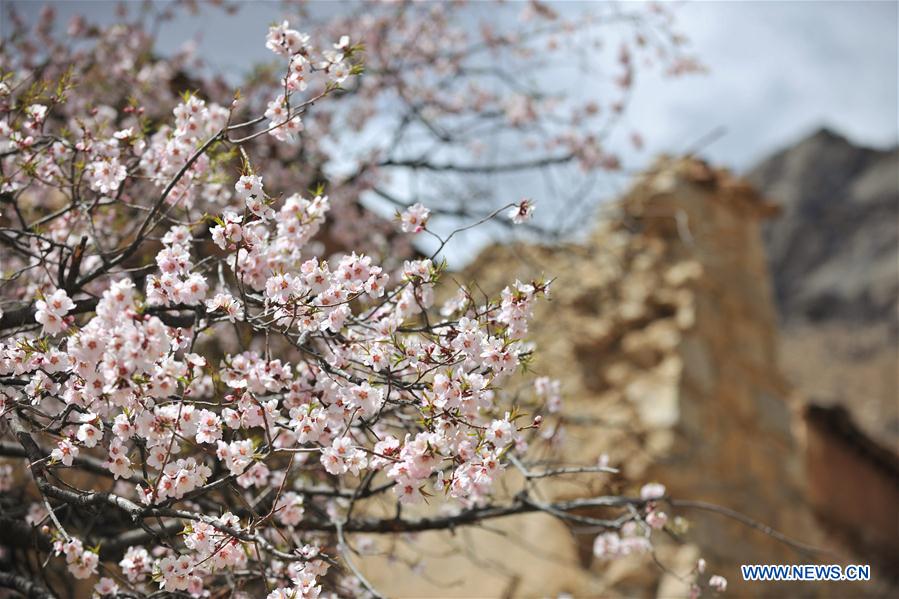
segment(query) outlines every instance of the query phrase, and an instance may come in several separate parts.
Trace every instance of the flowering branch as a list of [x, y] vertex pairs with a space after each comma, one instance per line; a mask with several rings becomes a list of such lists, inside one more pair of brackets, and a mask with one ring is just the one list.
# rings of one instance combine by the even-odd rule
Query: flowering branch
[[[600, 558], [651, 550], [652, 532], [665, 526], [658, 488], [636, 498], [605, 496], [568, 500], [538, 499], [532, 489], [537, 479], [615, 474], [607, 465], [531, 469], [553, 446], [540, 434], [543, 419], [559, 412], [560, 384], [526, 375], [534, 351], [527, 339], [533, 305], [548, 295], [549, 281], [511, 281], [498, 297], [476, 296], [466, 287], [438, 306], [444, 267], [433, 261], [458, 232], [502, 218], [518, 226], [535, 213], [531, 199], [498, 202], [503, 208], [455, 214], [463, 219], [429, 259], [413, 256], [408, 235], [427, 231], [431, 209], [421, 204], [402, 205], [397, 227], [360, 208], [360, 196], [368, 189], [392, 198], [378, 181], [379, 171], [407, 170], [467, 176], [540, 170], [577, 162], [588, 169], [609, 160], [591, 136], [547, 134], [544, 126], [560, 123], [548, 96], [516, 83], [513, 73], [477, 68], [467, 59], [497, 48], [528, 46], [484, 31], [484, 44], [457, 39], [445, 50], [432, 46], [445, 23], [444, 9], [402, 4], [371, 24], [338, 20], [319, 34], [302, 33], [285, 21], [270, 27], [265, 42], [281, 65], [238, 94], [211, 80], [176, 99], [168, 96], [187, 59], [154, 61], [150, 37], [139, 26], [104, 29], [86, 58], [55, 43], [44, 27], [35, 32], [52, 52], [35, 58], [31, 44], [14, 34], [12, 72], [0, 74], [0, 242], [10, 254], [0, 287], [0, 451], [21, 468], [0, 466], [1, 518], [28, 525], [36, 556], [93, 585], [96, 596], [202, 596], [237, 589], [269, 598], [379, 595], [356, 560], [348, 535], [393, 535], [473, 526], [508, 516], [545, 513], [570, 525], [595, 528]], [[424, 132], [442, 147], [466, 143], [498, 124], [510, 132], [546, 137], [543, 150], [506, 162], [465, 162], [412, 143], [414, 160], [400, 157], [409, 135]], [[331, 155], [330, 143], [349, 131], [355, 144], [365, 120], [341, 105], [377, 106], [383, 90], [396, 94], [404, 112], [389, 144], [355, 156]], [[39, 597], [43, 587], [18, 574], [2, 573], [0, 584]], [[385, 44], [379, 28], [410, 30], [408, 51]], [[481, 77], [494, 78], [516, 91], [509, 99], [485, 91]], [[524, 475], [522, 487], [508, 492], [502, 484], [510, 464]], [[337, 157], [352, 166], [344, 178], [327, 176]], [[433, 76], [419, 76], [416, 66], [440, 60]], [[72, 36], [90, 38], [93, 30], [75, 21]], [[595, 115], [599, 107], [585, 107], [572, 126]], [[73, 69], [59, 72], [56, 56], [70, 57]], [[107, 98], [107, 90], [124, 88], [135, 95]], [[363, 57], [375, 63], [371, 77], [363, 77]], [[12, 485], [13, 475], [30, 473], [30, 483]], [[631, 69], [629, 55], [619, 59], [626, 75]], [[127, 85], [109, 85], [105, 77], [127, 80]], [[545, 9], [530, 17], [555, 20]]]

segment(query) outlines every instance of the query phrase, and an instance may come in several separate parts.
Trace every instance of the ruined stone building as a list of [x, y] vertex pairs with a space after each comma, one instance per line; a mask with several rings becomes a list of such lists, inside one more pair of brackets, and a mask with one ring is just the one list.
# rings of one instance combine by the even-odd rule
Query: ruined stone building
[[[862, 545], [896, 552], [897, 472], [889, 450], [852, 452], [832, 442], [832, 437], [847, 438], [805, 407], [806, 397], [783, 375], [779, 358], [778, 322], [762, 236], [762, 224], [778, 212], [745, 182], [695, 159], [663, 159], [637, 180], [625, 198], [604, 208], [595, 232], [583, 243], [552, 247], [517, 244], [490, 247], [459, 278], [477, 280], [487, 293], [496, 292], [510, 280], [544, 274], [555, 277], [551, 300], [538, 305], [532, 335], [538, 347], [534, 372], [563, 380], [561, 460], [570, 464], [593, 464], [604, 453], [622, 474], [579, 476], [539, 489], [547, 498], [558, 499], [613, 493], [634, 494], [642, 482], [661, 481], [673, 497], [723, 506], [794, 539], [833, 552], [817, 559], [831, 563], [855, 559]], [[733, 596], [843, 596], [847, 594], [887, 595], [886, 575], [864, 588], [794, 583], [743, 583], [738, 576], [740, 563], [807, 563], [814, 558], [744, 521], [691, 504], [675, 509], [671, 538], [659, 544], [656, 565], [650, 556], [599, 562], [590, 551], [595, 533], [579, 533], [545, 514], [495, 520], [483, 529], [425, 533], [412, 538], [398, 551], [409, 568], [374, 557], [363, 564], [374, 586], [391, 595], [426, 597], [552, 597], [568, 594], [578, 597], [687, 596], [689, 586], [683, 579], [702, 555], [712, 571], [726, 575]], [[839, 502], [854, 501], [851, 493], [837, 500], [834, 495], [839, 485], [861, 484], [854, 498], [868, 493], [878, 496], [852, 510]], [[874, 514], [881, 534], [835, 535], [835, 531], [872, 526], [863, 514]]]

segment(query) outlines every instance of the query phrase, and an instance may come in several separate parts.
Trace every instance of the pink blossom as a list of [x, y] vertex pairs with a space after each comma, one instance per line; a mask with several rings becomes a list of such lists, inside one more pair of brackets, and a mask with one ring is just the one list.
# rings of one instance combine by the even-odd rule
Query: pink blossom
[[75, 304], [68, 296], [65, 290], [61, 289], [57, 289], [50, 296], [36, 302], [36, 311], [35, 320], [43, 325], [43, 332], [46, 334], [54, 334], [63, 331], [67, 326], [64, 319], [66, 315], [75, 308]]
[[296, 526], [302, 519], [304, 514], [303, 497], [290, 490], [281, 496], [275, 507], [276, 516], [280, 522], [288, 526]]
[[88, 177], [90, 182], [91, 188], [104, 194], [115, 193], [128, 174], [125, 166], [120, 164], [116, 158], [110, 158], [93, 162], [88, 165]]
[[281, 24], [270, 27], [266, 40], [266, 47], [277, 54], [287, 57], [299, 53], [309, 41], [309, 37], [289, 27], [289, 23], [285, 20]]
[[235, 185], [235, 189], [239, 197], [244, 200], [251, 198], [264, 198], [263, 184], [261, 176], [253, 175], [242, 175]]
[[84, 548], [81, 540], [74, 538], [70, 538], [67, 542], [57, 541], [55, 548], [57, 555], [65, 554], [67, 567], [72, 576], [78, 579], [85, 579], [90, 577], [97, 572], [97, 568], [99, 560], [97, 553]]
[[79, 448], [76, 446], [68, 439], [63, 439], [57, 443], [57, 445], [51, 453], [51, 457], [54, 461], [59, 462], [66, 466], [71, 466], [73, 462], [74, 458], [78, 457], [79, 452]]
[[102, 577], [94, 587], [94, 593], [100, 596], [113, 596], [117, 594], [119, 590], [119, 587], [113, 579], [108, 577]]
[[665, 496], [666, 489], [664, 485], [657, 483], [648, 483], [643, 486], [640, 491], [640, 498], [645, 501], [660, 499]]
[[425, 229], [430, 216], [430, 210], [425, 207], [420, 203], [416, 203], [405, 210], [400, 217], [401, 223], [401, 227], [404, 232], [409, 232], [418, 233]]
[[516, 224], [521, 224], [531, 219], [534, 211], [534, 205], [532, 201], [528, 199], [522, 199], [519, 203], [511, 208], [508, 213], [509, 218]]
[[611, 532], [606, 532], [596, 537], [594, 541], [593, 550], [594, 555], [601, 559], [607, 559], [617, 557], [620, 553], [621, 540], [617, 533]]

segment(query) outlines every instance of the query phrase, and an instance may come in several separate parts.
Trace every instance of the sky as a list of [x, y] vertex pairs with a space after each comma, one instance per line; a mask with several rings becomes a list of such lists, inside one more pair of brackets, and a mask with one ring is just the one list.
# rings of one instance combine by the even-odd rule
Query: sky
[[888, 148], [897, 144], [899, 94], [899, 25], [896, 2], [755, 1], [751, 2], [696, 2], [684, 5], [678, 14], [681, 26], [710, 72], [694, 80], [644, 82], [629, 115], [647, 131], [650, 150], [681, 149], [703, 134], [721, 126], [726, 131], [705, 153], [715, 161], [744, 170], [777, 149], [794, 142], [824, 125], [836, 129], [857, 143]]
[[[627, 144], [617, 145], [628, 173], [642, 169], [659, 153], [684, 153], [707, 138], [699, 154], [714, 163], [743, 173], [764, 158], [826, 126], [862, 145], [885, 148], [899, 144], [899, 2], [841, 1], [709, 1], [677, 2], [677, 29], [689, 39], [691, 49], [709, 69], [706, 74], [673, 79], [651, 70], [637, 70], [637, 87], [621, 129], [640, 131], [645, 146], [639, 153]], [[265, 1], [245, 2], [235, 17], [216, 9], [202, 8], [198, 16], [182, 16], [163, 25], [158, 34], [159, 49], [173, 51], [189, 40], [196, 40], [198, 53], [215, 69], [237, 83], [253, 64], [273, 59], [261, 42], [269, 25], [280, 18], [281, 3]], [[115, 3], [110, 0], [71, 0], [54, 3], [63, 24], [75, 13], [85, 14], [92, 20], [113, 21]], [[461, 235], [450, 249], [450, 263], [463, 264], [484, 244], [497, 239], [498, 232], [480, 229]], [[600, 191], [600, 200], [618, 196], [627, 185], [627, 181], [610, 179]], [[310, 2], [312, 15], [340, 11], [340, 3], [317, 1]], [[563, 13], [590, 8], [588, 1], [549, 2]], [[44, 3], [0, 0], [0, 4], [14, 2], [24, 13], [36, 14]], [[587, 83], [579, 93], [599, 97], [604, 91]], [[474, 6], [482, 16], [491, 9], [486, 5]]]
[[[888, 147], [899, 143], [899, 14], [896, 1], [700, 1], [677, 3], [678, 26], [709, 70], [708, 74], [673, 80], [652, 72], [638, 72], [638, 90], [628, 112], [628, 126], [639, 129], [645, 140], [645, 151], [625, 158], [636, 169], [658, 153], [685, 151], [713, 130], [721, 133], [702, 152], [711, 161], [743, 171], [769, 154], [804, 137], [825, 125], [864, 145]], [[254, 43], [279, 16], [279, 2], [244, 2], [237, 16], [228, 16], [217, 10], [202, 10], [198, 16], [180, 18], [163, 26], [159, 36], [161, 48], [174, 48], [199, 35], [199, 51], [216, 69], [231, 73], [247, 70], [253, 62], [271, 60], [262, 43]], [[112, 2], [101, 0], [73, 0], [55, 3], [62, 19], [76, 12], [112, 19]], [[553, 4], [564, 10], [580, 9], [590, 3], [569, 2]], [[335, 3], [312, 2], [319, 11], [334, 10]], [[16, 3], [34, 12], [42, 2]]]

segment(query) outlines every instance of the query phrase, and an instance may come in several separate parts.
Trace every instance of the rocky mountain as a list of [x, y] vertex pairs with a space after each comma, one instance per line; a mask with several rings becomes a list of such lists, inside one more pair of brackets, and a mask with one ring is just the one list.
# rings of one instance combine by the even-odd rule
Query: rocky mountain
[[896, 301], [899, 296], [899, 265], [896, 260], [899, 237], [899, 148], [882, 150], [860, 147], [830, 130], [823, 129], [791, 147], [776, 153], [751, 170], [747, 178], [758, 189], [781, 206], [783, 215], [766, 226], [764, 234], [779, 312], [785, 322], [803, 321], [887, 322], [896, 327]]
[[781, 364], [790, 380], [814, 402], [845, 406], [868, 434], [894, 448], [899, 447], [899, 326], [896, 309], [899, 298], [899, 148], [884, 150], [860, 147], [830, 130], [823, 129], [761, 162], [746, 176], [764, 196], [781, 206], [781, 216], [768, 222], [763, 232], [777, 307], [782, 325]]

